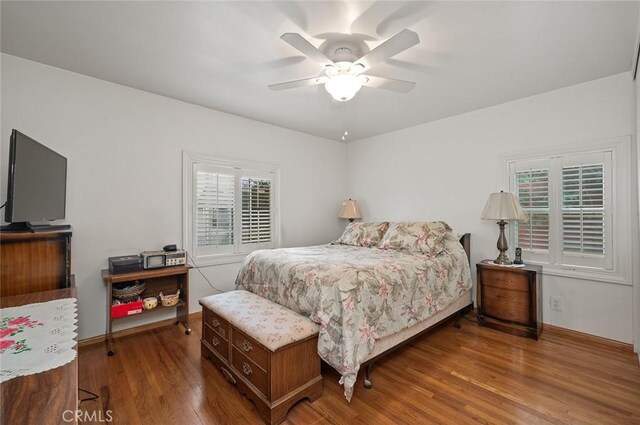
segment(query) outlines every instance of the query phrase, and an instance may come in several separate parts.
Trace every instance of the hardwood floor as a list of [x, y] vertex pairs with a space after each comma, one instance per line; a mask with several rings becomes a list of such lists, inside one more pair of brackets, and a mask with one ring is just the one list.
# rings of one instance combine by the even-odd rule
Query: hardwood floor
[[[459, 330], [448, 324], [380, 361], [373, 368], [373, 390], [364, 390], [360, 376], [351, 404], [347, 403], [338, 384], [339, 374], [324, 364], [324, 395], [314, 403], [300, 402], [290, 411], [285, 424], [323, 425], [328, 424], [426, 424], [435, 423], [458, 424], [547, 424], [554, 423], [577, 424], [640, 424], [640, 369], [637, 356], [628, 350], [617, 348], [596, 339], [577, 337], [551, 329], [544, 329], [540, 341], [514, 336], [476, 325], [473, 314], [469, 314]], [[79, 349], [80, 387], [100, 394], [100, 400], [82, 402], [81, 407], [86, 419], [112, 417], [115, 424], [257, 424], [261, 422], [251, 403], [236, 390], [209, 361], [200, 357], [200, 327], [194, 324], [192, 335], [186, 336], [181, 327], [171, 325], [116, 340], [117, 355], [108, 358], [103, 343]]]

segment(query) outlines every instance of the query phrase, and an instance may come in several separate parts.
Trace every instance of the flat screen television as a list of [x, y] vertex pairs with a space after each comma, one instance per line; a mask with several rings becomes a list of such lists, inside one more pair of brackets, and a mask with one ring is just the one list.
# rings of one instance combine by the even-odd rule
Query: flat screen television
[[8, 185], [5, 215], [5, 221], [11, 224], [1, 229], [6, 231], [15, 230], [45, 230], [70, 226], [31, 225], [31, 222], [47, 222], [65, 218], [67, 159], [63, 156], [14, 129], [11, 133], [8, 172]]

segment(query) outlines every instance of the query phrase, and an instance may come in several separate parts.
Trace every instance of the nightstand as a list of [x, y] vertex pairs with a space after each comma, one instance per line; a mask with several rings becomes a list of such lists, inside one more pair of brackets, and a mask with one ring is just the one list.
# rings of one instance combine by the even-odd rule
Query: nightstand
[[525, 265], [525, 267], [510, 267], [491, 264], [489, 260], [485, 260], [477, 264], [477, 290], [478, 320], [480, 325], [522, 336], [527, 336], [537, 340], [542, 332], [542, 320], [541, 291], [542, 267], [534, 265]]

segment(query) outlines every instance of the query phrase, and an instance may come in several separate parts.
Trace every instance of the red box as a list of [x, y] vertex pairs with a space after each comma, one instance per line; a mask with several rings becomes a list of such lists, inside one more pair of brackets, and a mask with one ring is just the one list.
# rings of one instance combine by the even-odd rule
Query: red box
[[112, 318], [116, 318], [128, 316], [137, 314], [142, 313], [143, 309], [143, 301], [134, 301], [124, 304], [112, 305], [112, 309], [111, 316]]

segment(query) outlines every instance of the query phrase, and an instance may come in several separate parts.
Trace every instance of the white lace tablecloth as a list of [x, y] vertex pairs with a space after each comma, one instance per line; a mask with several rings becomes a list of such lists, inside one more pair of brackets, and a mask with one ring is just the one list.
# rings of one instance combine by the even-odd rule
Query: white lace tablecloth
[[72, 361], [77, 356], [76, 343], [77, 300], [73, 298], [66, 298], [40, 303], [28, 304], [23, 306], [0, 309], [0, 382], [4, 382], [18, 376], [30, 375], [59, 367]]

